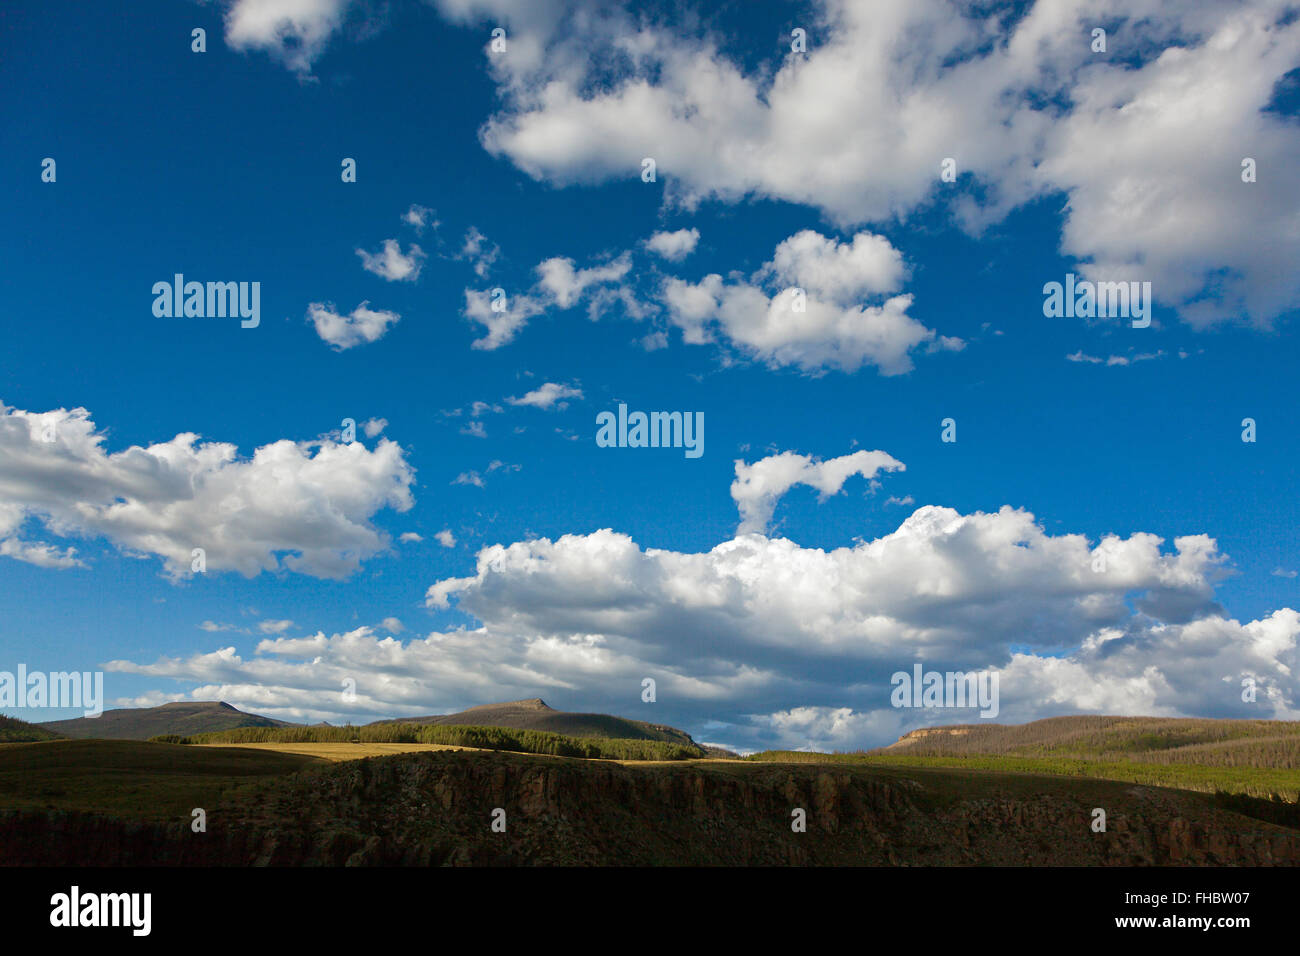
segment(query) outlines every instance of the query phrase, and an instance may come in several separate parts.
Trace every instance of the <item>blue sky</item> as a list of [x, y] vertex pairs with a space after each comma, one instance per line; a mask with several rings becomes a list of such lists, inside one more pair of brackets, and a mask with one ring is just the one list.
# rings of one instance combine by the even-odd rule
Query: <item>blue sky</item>
[[[5, 347], [0, 353], [0, 669], [105, 670], [109, 705], [198, 696], [289, 719], [361, 720], [536, 696], [561, 709], [602, 710], [668, 723], [732, 746], [873, 746], [919, 724], [971, 719], [971, 711], [894, 711], [887, 677], [914, 664], [1000, 670], [1003, 720], [1088, 711], [1291, 718], [1296, 702], [1296, 346], [1300, 27], [1275, 4], [1154, 6], [1146, 23], [1106, 5], [985, 12], [924, 2], [907, 13], [845, 2], [690, 7], [466, 0], [433, 3], [136, 3], [130, 13], [56, 1], [9, 4], [2, 17]], [[1043, 285], [1070, 274], [1153, 283], [1153, 322], [1045, 317]], [[623, 402], [632, 410], [703, 412], [705, 451], [597, 447], [595, 417]], [[260, 281], [260, 320], [154, 316], [152, 286], [180, 272], [193, 281]], [[319, 330], [309, 315], [347, 316], [361, 305], [400, 317], [362, 343]], [[515, 325], [498, 345], [471, 303], [500, 287]], [[1105, 535], [1125, 541], [1121, 571], [1098, 575], [1087, 562]], [[812, 322], [779, 311], [791, 286], [807, 287]], [[738, 536], [741, 510], [763, 499], [772, 517]], [[363, 267], [391, 239], [398, 257], [386, 276]], [[848, 456], [878, 450], [906, 469], [875, 470]], [[1253, 706], [1238, 699], [1247, 676], [1264, 688]], [[190, 548], [205, 547], [207, 571], [190, 575]], [[1240, 158], [1256, 158], [1258, 181], [1241, 182]], [[1108, 52], [1090, 50], [1095, 25], [1108, 29]], [[808, 31], [807, 54], [790, 52], [794, 28]], [[358, 681], [357, 703], [338, 699], [345, 677]], [[642, 157], [657, 157], [656, 182], [642, 181]], [[657, 680], [657, 701], [641, 701], [641, 678]], [[340, 181], [343, 158], [357, 160], [357, 182]], [[947, 156], [957, 157], [957, 182], [939, 178]], [[206, 53], [191, 51], [192, 29], [206, 29]], [[957, 442], [940, 441], [943, 419], [956, 420]], [[361, 445], [340, 444], [349, 417]]]

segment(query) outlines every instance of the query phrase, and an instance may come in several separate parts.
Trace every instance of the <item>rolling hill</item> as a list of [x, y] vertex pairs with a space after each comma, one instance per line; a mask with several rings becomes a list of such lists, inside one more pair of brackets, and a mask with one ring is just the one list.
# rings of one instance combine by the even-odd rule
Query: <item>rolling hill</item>
[[32, 742], [59, 739], [62, 735], [39, 725], [0, 715], [0, 743]]
[[150, 708], [130, 708], [107, 710], [97, 718], [79, 718], [43, 723], [36, 726], [48, 732], [79, 739], [92, 738], [134, 740], [145, 740], [154, 736], [168, 734], [187, 735], [246, 727], [274, 727], [291, 726], [287, 722], [243, 712], [224, 702], [195, 702], [181, 701]]
[[540, 697], [518, 701], [474, 707], [454, 714], [390, 719], [374, 723], [433, 724], [505, 728], [551, 732], [573, 737], [600, 737], [631, 740], [656, 740], [693, 747], [698, 746], [690, 735], [673, 727], [601, 714], [564, 712], [552, 709]]
[[1021, 725], [968, 724], [918, 729], [907, 734], [891, 745], [868, 752], [874, 755], [932, 757], [967, 757], [982, 756], [1074, 758], [1160, 764], [1192, 764], [1201, 766], [1300, 769], [1300, 722], [1268, 720], [1085, 716], [1048, 718]]

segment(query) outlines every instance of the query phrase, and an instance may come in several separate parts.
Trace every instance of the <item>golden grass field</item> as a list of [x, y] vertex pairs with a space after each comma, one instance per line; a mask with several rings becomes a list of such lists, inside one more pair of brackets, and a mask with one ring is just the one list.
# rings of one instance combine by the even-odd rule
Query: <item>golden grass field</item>
[[396, 754], [428, 751], [463, 750], [478, 749], [439, 744], [366, 742], [362, 743], [339, 742], [303, 743], [281, 743], [197, 744], [191, 746], [218, 749], [245, 749], [308, 756], [335, 762]]
[[[424, 743], [348, 742], [310, 742], [302, 743], [281, 742], [193, 744], [187, 746], [220, 749], [244, 749], [312, 757], [337, 762], [396, 754], [430, 751], [477, 751], [483, 749], [451, 745]], [[603, 761], [625, 765], [667, 765], [671, 766], [704, 762], [713, 765], [721, 763], [746, 763], [741, 760], [725, 760], [711, 758], [706, 761], [637, 761], [629, 760]], [[585, 759], [554, 757], [550, 755], [530, 754], [527, 756], [545, 759]]]

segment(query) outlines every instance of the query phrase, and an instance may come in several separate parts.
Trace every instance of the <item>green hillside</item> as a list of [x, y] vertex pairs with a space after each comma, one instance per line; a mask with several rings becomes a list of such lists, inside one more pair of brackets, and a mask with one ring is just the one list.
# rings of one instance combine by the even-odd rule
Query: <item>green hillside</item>
[[563, 712], [550, 708], [540, 697], [526, 700], [480, 706], [449, 715], [398, 718], [375, 722], [379, 724], [401, 723], [406, 724], [499, 727], [546, 732], [574, 737], [598, 737], [628, 740], [656, 740], [692, 747], [697, 746], [690, 735], [673, 727], [603, 714]]
[[918, 729], [883, 748], [852, 754], [822, 754], [771, 750], [748, 758], [760, 762], [789, 762], [912, 768], [944, 768], [1100, 778], [1133, 783], [1266, 798], [1276, 796], [1293, 803], [1300, 799], [1300, 724], [1286, 721], [1077, 716], [1045, 719], [1022, 725], [968, 724]]
[[61, 735], [51, 730], [46, 726], [29, 723], [15, 718], [0, 716], [0, 743], [31, 742], [59, 739]]
[[593, 759], [636, 760], [679, 760], [701, 758], [705, 752], [697, 746], [659, 740], [579, 737], [534, 730], [518, 730], [506, 727], [462, 726], [435, 724], [386, 723], [358, 726], [335, 727], [324, 725], [271, 728], [242, 728], [183, 737], [167, 736], [163, 742], [196, 744], [247, 743], [313, 743], [336, 742], [439, 744], [481, 749]]
[[191, 748], [125, 740], [88, 739], [0, 745], [0, 807], [5, 812], [24, 810], [75, 811], [103, 813], [135, 820], [188, 820], [193, 807], [212, 807], [226, 792], [265, 777], [289, 774], [323, 764], [313, 757], [245, 749]]
[[1115, 717], [1073, 716], [1041, 720], [1022, 725], [968, 724], [923, 729], [911, 732], [893, 744], [870, 753], [922, 756], [964, 756], [968, 755], [1099, 758], [1162, 764], [1174, 763], [1207, 766], [1300, 769], [1300, 723], [1287, 721], [1186, 718]]

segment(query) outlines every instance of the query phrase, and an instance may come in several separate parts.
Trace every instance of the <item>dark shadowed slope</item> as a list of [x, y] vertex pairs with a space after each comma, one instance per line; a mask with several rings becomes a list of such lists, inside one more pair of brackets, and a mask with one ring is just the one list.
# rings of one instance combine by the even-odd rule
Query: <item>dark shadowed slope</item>
[[539, 698], [475, 707], [455, 714], [396, 718], [375, 723], [403, 723], [498, 727], [542, 731], [577, 737], [604, 737], [608, 738], [665, 741], [690, 746], [696, 746], [690, 735], [673, 727], [601, 714], [564, 712], [552, 709]]
[[[68, 741], [0, 746], [0, 845], [7, 865], [436, 865], [440, 864], [615, 865], [1262, 865], [1300, 862], [1300, 833], [1221, 808], [1215, 796], [1098, 780], [942, 769], [835, 766], [722, 761], [633, 764], [475, 751], [422, 752], [327, 764], [258, 751], [118, 741]], [[208, 830], [199, 837], [191, 830], [191, 807], [208, 809]], [[508, 813], [507, 832], [495, 832], [486, 822], [496, 806]], [[1094, 807], [1107, 809], [1107, 830], [1096, 833], [1091, 825]], [[792, 830], [792, 809], [806, 810], [807, 832]]]
[[0, 743], [25, 742], [31, 742], [58, 739], [61, 735], [44, 727], [13, 718], [0, 716]]
[[243, 712], [224, 702], [175, 702], [156, 707], [108, 710], [97, 718], [77, 718], [40, 724], [40, 728], [73, 738], [94, 738], [140, 740], [164, 734], [188, 735], [244, 727], [270, 727], [289, 726], [287, 722]]

